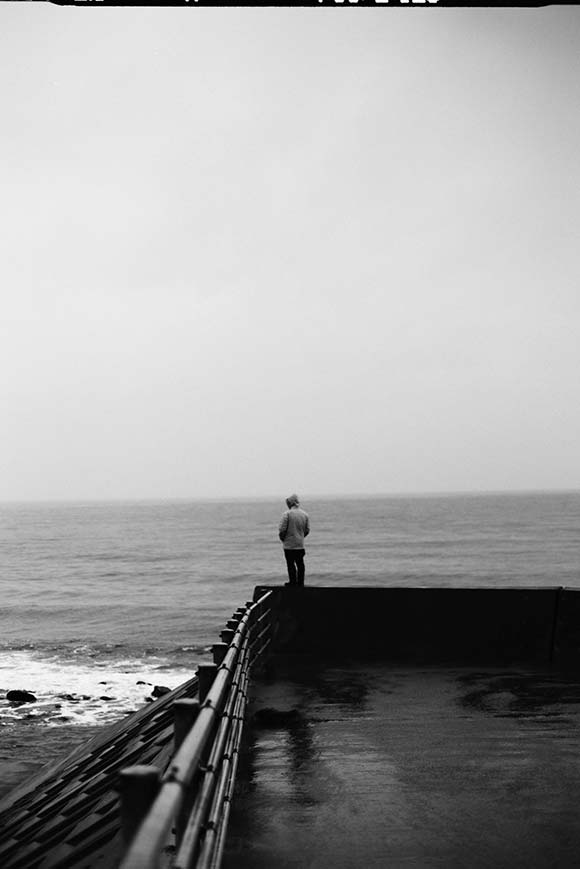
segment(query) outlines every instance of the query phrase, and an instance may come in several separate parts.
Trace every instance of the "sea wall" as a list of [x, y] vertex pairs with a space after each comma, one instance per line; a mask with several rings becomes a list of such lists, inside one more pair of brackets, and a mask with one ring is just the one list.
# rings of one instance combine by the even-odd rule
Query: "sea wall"
[[277, 654], [312, 654], [325, 659], [374, 659], [405, 664], [508, 665], [515, 664], [574, 666], [580, 663], [580, 590], [559, 588], [383, 588], [315, 587], [297, 588], [260, 586], [255, 589], [255, 598], [272, 588], [277, 596], [277, 625], [273, 650]]

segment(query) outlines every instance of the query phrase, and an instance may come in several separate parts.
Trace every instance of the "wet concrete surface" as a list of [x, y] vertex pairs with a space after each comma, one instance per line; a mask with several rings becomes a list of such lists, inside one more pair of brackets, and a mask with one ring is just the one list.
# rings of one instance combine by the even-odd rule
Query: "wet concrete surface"
[[408, 668], [377, 665], [355, 665], [317, 670], [310, 661], [255, 683], [222, 869], [307, 869], [374, 867], [464, 867], [468, 869], [514, 867], [580, 867], [580, 683], [571, 678], [539, 671]]

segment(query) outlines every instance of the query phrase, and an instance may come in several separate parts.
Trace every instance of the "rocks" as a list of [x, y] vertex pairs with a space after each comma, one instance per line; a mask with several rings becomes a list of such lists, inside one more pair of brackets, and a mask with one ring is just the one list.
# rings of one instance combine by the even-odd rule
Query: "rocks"
[[37, 702], [37, 699], [32, 693], [25, 690], [16, 689], [14, 690], [9, 690], [6, 695], [6, 698], [8, 701], [20, 703], [30, 703]]
[[153, 697], [157, 698], [162, 696], [168, 693], [170, 693], [171, 689], [165, 686], [159, 686], [155, 685], [151, 693]]
[[150, 685], [153, 684], [142, 680], [139, 680], [135, 683], [138, 685]]
[[112, 701], [116, 699], [116, 698], [107, 695], [103, 695], [99, 697], [99, 700], [108, 701]]

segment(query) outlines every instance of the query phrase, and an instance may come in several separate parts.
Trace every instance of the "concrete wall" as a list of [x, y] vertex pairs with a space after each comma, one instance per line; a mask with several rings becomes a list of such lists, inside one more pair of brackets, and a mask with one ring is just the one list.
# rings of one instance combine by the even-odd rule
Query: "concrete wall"
[[[572, 665], [580, 664], [580, 591], [558, 588], [373, 588], [309, 587], [298, 589], [276, 587], [278, 622], [274, 650], [279, 653], [298, 654], [315, 654], [325, 659], [356, 659], [373, 658], [401, 663], [420, 664], [442, 663], [508, 666], [516, 663]], [[269, 587], [257, 587], [255, 597], [260, 596]]]
[[580, 589], [574, 589], [562, 588], [557, 601], [556, 627], [554, 635], [553, 656], [553, 662], [556, 666], [565, 667], [580, 668]]

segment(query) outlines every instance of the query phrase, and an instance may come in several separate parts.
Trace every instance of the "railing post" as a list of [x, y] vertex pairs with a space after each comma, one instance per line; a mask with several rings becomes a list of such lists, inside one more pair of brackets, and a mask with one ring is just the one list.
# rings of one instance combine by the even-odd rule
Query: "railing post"
[[197, 672], [199, 691], [199, 702], [203, 703], [211, 687], [217, 672], [217, 666], [212, 663], [198, 665]]
[[226, 628], [220, 632], [220, 636], [223, 642], [228, 645], [230, 644], [234, 636], [235, 631], [229, 628]]
[[138, 765], [121, 770], [119, 783], [122, 839], [124, 848], [127, 849], [154, 801], [160, 789], [160, 772], [158, 767]]
[[228, 644], [224, 642], [213, 644], [211, 648], [213, 656], [214, 663], [218, 666], [222, 663], [227, 652], [228, 648]]
[[176, 700], [173, 704], [174, 720], [174, 751], [177, 752], [187, 734], [195, 722], [199, 713], [200, 705], [199, 701], [195, 699], [185, 698]]

